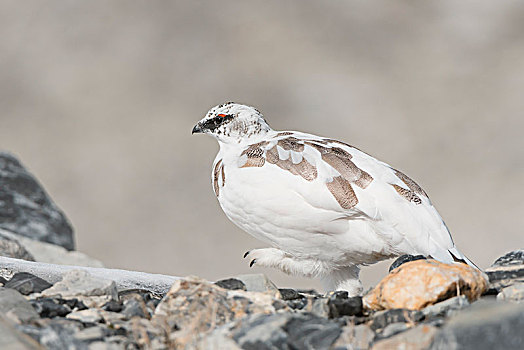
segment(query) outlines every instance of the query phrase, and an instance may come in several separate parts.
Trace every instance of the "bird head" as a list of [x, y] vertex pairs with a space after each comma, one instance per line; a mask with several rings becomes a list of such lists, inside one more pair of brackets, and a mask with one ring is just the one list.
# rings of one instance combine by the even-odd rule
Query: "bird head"
[[223, 143], [241, 143], [242, 141], [254, 139], [264, 135], [271, 129], [259, 111], [253, 107], [248, 106], [231, 102], [228, 102], [214, 107], [209, 110], [204, 118], [197, 123], [193, 128], [192, 133], [206, 133], [216, 138]]

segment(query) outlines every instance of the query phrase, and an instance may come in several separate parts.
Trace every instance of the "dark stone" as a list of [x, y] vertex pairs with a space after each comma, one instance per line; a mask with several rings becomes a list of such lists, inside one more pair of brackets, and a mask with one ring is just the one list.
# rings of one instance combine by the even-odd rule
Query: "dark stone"
[[78, 322], [66, 319], [54, 319], [49, 322], [43, 327], [39, 327], [31, 325], [18, 326], [17, 329], [30, 336], [41, 344], [45, 349], [57, 349], [61, 350], [74, 349], [87, 349], [87, 344], [76, 340], [73, 335], [84, 328], [80, 322]]
[[425, 256], [421, 255], [403, 255], [399, 257], [392, 263], [392, 264], [389, 269], [389, 272], [405, 263], [412, 261], [421, 260], [425, 260], [426, 258]]
[[296, 310], [298, 309], [300, 310], [307, 306], [308, 300], [306, 297], [303, 297], [299, 299], [290, 300], [286, 301], [287, 305], [291, 308]]
[[329, 312], [330, 318], [337, 318], [343, 316], [355, 316], [362, 315], [363, 307], [362, 301], [362, 297], [358, 296], [349, 298], [347, 292], [343, 291], [337, 291], [332, 294], [329, 298], [328, 302]]
[[506, 280], [512, 280], [524, 277], [524, 267], [521, 269], [508, 270], [486, 271], [486, 272], [489, 278], [491, 284], [492, 283], [497, 281]]
[[247, 350], [274, 349], [329, 349], [339, 336], [341, 332], [341, 325], [336, 322], [310, 314], [286, 314], [258, 315], [244, 322], [241, 327], [233, 333], [233, 338], [242, 348]]
[[279, 291], [281, 295], [281, 299], [286, 301], [291, 300], [299, 299], [304, 297], [304, 295], [300, 294], [300, 293], [293, 289], [281, 288], [283, 289], [279, 289]]
[[69, 250], [73, 250], [75, 246], [72, 227], [63, 213], [52, 201], [38, 182], [21, 164], [13, 155], [0, 151], [0, 228], [37, 240], [59, 245]]
[[45, 318], [64, 317], [68, 314], [72, 312], [72, 308], [61, 303], [62, 299], [48, 298], [40, 298], [35, 300], [31, 301], [32, 307], [39, 313], [40, 317]]
[[31, 261], [35, 261], [34, 257], [25, 249], [25, 247], [16, 240], [9, 237], [1, 232], [0, 233], [0, 256], [3, 256], [13, 258], [26, 260]]
[[111, 300], [102, 306], [102, 309], [106, 311], [117, 312], [118, 312], [122, 311], [123, 307], [123, 303], [120, 301], [115, 301]]
[[8, 281], [4, 278], [0, 276], [0, 285], [1, 283], [3, 287], [7, 282]]
[[150, 317], [149, 313], [145, 304], [142, 300], [133, 299], [129, 299], [124, 302], [123, 309], [121, 313], [127, 317], [129, 319], [135, 316], [137, 316], [141, 318], [150, 318]]
[[53, 285], [48, 282], [38, 277], [26, 272], [19, 272], [14, 275], [4, 286], [6, 288], [14, 289], [18, 291], [24, 295], [28, 295], [32, 293], [39, 293], [46, 289], [51, 287]]
[[385, 328], [387, 325], [400, 322], [405, 323], [416, 323], [424, 319], [424, 314], [420, 311], [411, 310], [405, 309], [390, 309], [392, 310], [380, 311], [373, 315], [370, 326], [373, 331]]
[[72, 309], [70, 310], [79, 311], [87, 309], [87, 306], [81, 301], [75, 298], [71, 299], [58, 299], [60, 303], [67, 305], [67, 306]]
[[501, 257], [496, 260], [492, 265], [492, 267], [503, 266], [520, 265], [524, 265], [524, 250], [517, 250], [508, 253]]
[[440, 332], [436, 334], [430, 349], [434, 350], [449, 349], [480, 350], [489, 349], [524, 349], [524, 305], [492, 301], [480, 301], [475, 303], [469, 308], [454, 316], [441, 328]]
[[228, 278], [230, 279], [225, 279], [215, 282], [215, 284], [222, 288], [230, 290], [242, 290], [246, 291], [247, 289], [245, 284], [241, 281], [237, 279], [233, 278]]

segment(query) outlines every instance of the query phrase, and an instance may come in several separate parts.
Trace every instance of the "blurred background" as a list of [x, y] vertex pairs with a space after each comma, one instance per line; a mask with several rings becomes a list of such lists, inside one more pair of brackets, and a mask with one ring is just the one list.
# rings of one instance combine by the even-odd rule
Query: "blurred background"
[[[265, 272], [281, 287], [319, 287], [315, 282], [286, 276], [276, 271], [248, 267], [241, 255], [250, 248], [265, 247], [229, 222], [219, 207], [210, 183], [211, 165], [219, 146], [212, 138], [191, 134], [191, 128], [212, 106], [230, 100], [257, 106], [275, 130], [302, 130], [346, 141], [406, 172], [425, 188], [449, 227], [459, 248], [482, 268], [507, 251], [524, 247], [524, 2], [504, 0], [418, 1], [397, 0], [367, 1], [270, 0], [262, 1], [0, 1], [0, 148], [15, 153], [44, 186], [74, 224], [78, 249], [104, 262], [106, 266], [175, 275], [198, 275], [212, 280], [250, 272]], [[368, 287], [386, 273], [387, 262], [363, 270], [363, 281]]]

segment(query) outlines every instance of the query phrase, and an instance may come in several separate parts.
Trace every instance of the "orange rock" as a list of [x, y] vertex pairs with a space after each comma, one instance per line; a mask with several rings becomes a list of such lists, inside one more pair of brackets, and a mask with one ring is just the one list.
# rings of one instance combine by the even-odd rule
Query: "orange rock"
[[373, 310], [400, 308], [415, 310], [421, 309], [431, 304], [459, 295], [464, 295], [471, 301], [477, 299], [487, 289], [488, 281], [484, 273], [465, 264], [460, 263], [448, 264], [441, 263], [435, 260], [418, 260], [406, 263], [395, 269], [387, 276], [372, 290], [363, 298], [364, 307]]

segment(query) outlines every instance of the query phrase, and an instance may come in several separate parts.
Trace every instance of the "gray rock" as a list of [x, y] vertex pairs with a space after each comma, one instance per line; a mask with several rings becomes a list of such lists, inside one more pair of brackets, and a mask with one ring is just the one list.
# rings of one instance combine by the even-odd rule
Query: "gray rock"
[[87, 309], [85, 310], [77, 311], [69, 313], [66, 317], [68, 319], [79, 321], [83, 323], [97, 323], [101, 321], [103, 319], [101, 313], [96, 309]]
[[361, 315], [363, 310], [362, 297], [358, 296], [349, 298], [347, 292], [343, 291], [338, 291], [333, 293], [329, 296], [328, 303], [329, 308], [330, 312], [330, 317], [335, 318], [344, 316], [348, 316]]
[[0, 314], [0, 349], [5, 350], [31, 350], [44, 349], [37, 342], [30, 337], [19, 331], [7, 320]]
[[145, 304], [143, 300], [140, 300], [133, 298], [132, 299], [126, 300], [123, 305], [123, 308], [122, 313], [126, 318], [131, 319], [131, 318], [136, 316], [142, 318], [150, 318], [150, 315]]
[[489, 278], [489, 289], [499, 292], [504, 288], [511, 285], [524, 282], [524, 265], [506, 265], [502, 266], [493, 266], [489, 268], [485, 271]]
[[517, 283], [515, 284], [510, 286], [502, 289], [502, 290], [497, 296], [497, 300], [501, 300], [512, 301], [520, 302], [524, 301], [524, 283]]
[[62, 246], [70, 251], [75, 248], [72, 227], [63, 213], [52, 201], [38, 182], [21, 164], [13, 155], [0, 151], [0, 227], [20, 235]]
[[28, 260], [54, 264], [82, 266], [99, 267], [103, 267], [102, 262], [89, 256], [84, 253], [77, 251], [69, 251], [58, 245], [31, 239], [0, 228], [0, 237], [5, 237], [14, 240], [24, 248], [33, 259], [23, 259]]
[[466, 296], [462, 295], [455, 297], [451, 298], [433, 305], [428, 306], [422, 310], [422, 312], [427, 320], [436, 317], [447, 317], [454, 311], [462, 309], [469, 306], [469, 302]]
[[375, 338], [375, 334], [367, 324], [354, 325], [350, 324], [343, 327], [341, 334], [334, 344], [333, 343], [333, 348], [337, 349], [352, 350], [369, 349], [371, 344]]
[[466, 350], [499, 349], [524, 349], [524, 305], [502, 302], [498, 302], [491, 300], [487, 301], [481, 300], [473, 304], [467, 309], [453, 316], [435, 337], [431, 349], [436, 350], [447, 350], [462, 349]]
[[437, 332], [437, 328], [429, 325], [418, 325], [413, 328], [395, 335], [391, 337], [375, 342], [371, 349], [374, 350], [420, 350], [427, 349], [431, 344]]
[[64, 303], [59, 302], [66, 300], [55, 298], [40, 298], [30, 301], [33, 307], [41, 317], [46, 318], [63, 317], [70, 313], [72, 310], [70, 306]]
[[233, 333], [233, 338], [242, 349], [329, 349], [339, 336], [341, 332], [341, 328], [339, 324], [333, 321], [310, 314], [275, 314], [273, 315], [259, 315], [251, 318], [242, 323], [241, 327]]
[[46, 281], [38, 277], [26, 272], [22, 272], [20, 273], [16, 273], [3, 287], [13, 289], [18, 291], [24, 295], [28, 295], [32, 293], [39, 293], [46, 289], [51, 287], [52, 285]]
[[328, 303], [328, 299], [324, 298], [316, 298], [312, 300], [312, 305], [311, 310], [307, 310], [309, 311], [313, 314], [319, 317], [328, 318], [330, 315], [330, 309]]
[[377, 312], [373, 315], [372, 320], [370, 325], [371, 329], [375, 331], [381, 329], [383, 329], [390, 324], [399, 322], [404, 323], [408, 323], [412, 324], [420, 321], [425, 317], [421, 311], [417, 311], [404, 309], [391, 309], [389, 310], [381, 311]]
[[389, 338], [390, 337], [397, 334], [405, 331], [409, 328], [407, 323], [399, 322], [398, 322], [387, 325], [378, 336], [379, 339]]
[[216, 282], [214, 283], [222, 288], [232, 290], [247, 290], [245, 284], [241, 281], [235, 278], [231, 278], [227, 279], [223, 279]]
[[246, 274], [242, 275], [239, 275], [234, 278], [241, 281], [246, 287], [246, 291], [263, 292], [278, 292], [278, 288], [274, 284], [273, 282], [268, 279], [266, 275], [262, 274]]
[[47, 289], [42, 292], [42, 296], [59, 296], [63, 297], [84, 296], [110, 296], [113, 300], [117, 300], [118, 296], [115, 282], [110, 280], [94, 277], [88, 272], [84, 270], [74, 270], [64, 273], [62, 281], [55, 283], [52, 287]]
[[76, 349], [81, 350], [88, 349], [86, 344], [75, 339], [73, 335], [80, 331], [83, 327], [81, 323], [75, 321], [64, 319], [55, 319], [37, 326], [31, 325], [26, 325], [17, 327], [22, 331], [38, 341], [41, 345], [47, 349], [60, 350], [71, 350]]
[[32, 256], [18, 240], [12, 238], [7, 235], [2, 234], [2, 231], [0, 231], [0, 256], [4, 256], [18, 259], [22, 259], [30, 261], [35, 261], [34, 257]]
[[76, 340], [84, 342], [89, 342], [99, 340], [103, 340], [107, 333], [106, 329], [100, 326], [94, 326], [92, 327], [86, 328], [79, 331], [74, 334], [73, 336]]
[[10, 319], [17, 323], [23, 323], [39, 318], [39, 315], [29, 302], [17, 291], [12, 289], [7, 289], [0, 286], [0, 312], [6, 315]]
[[524, 249], [519, 249], [521, 250], [517, 250], [510, 252], [499, 258], [492, 264], [492, 267], [504, 266], [519, 265], [524, 265]]

